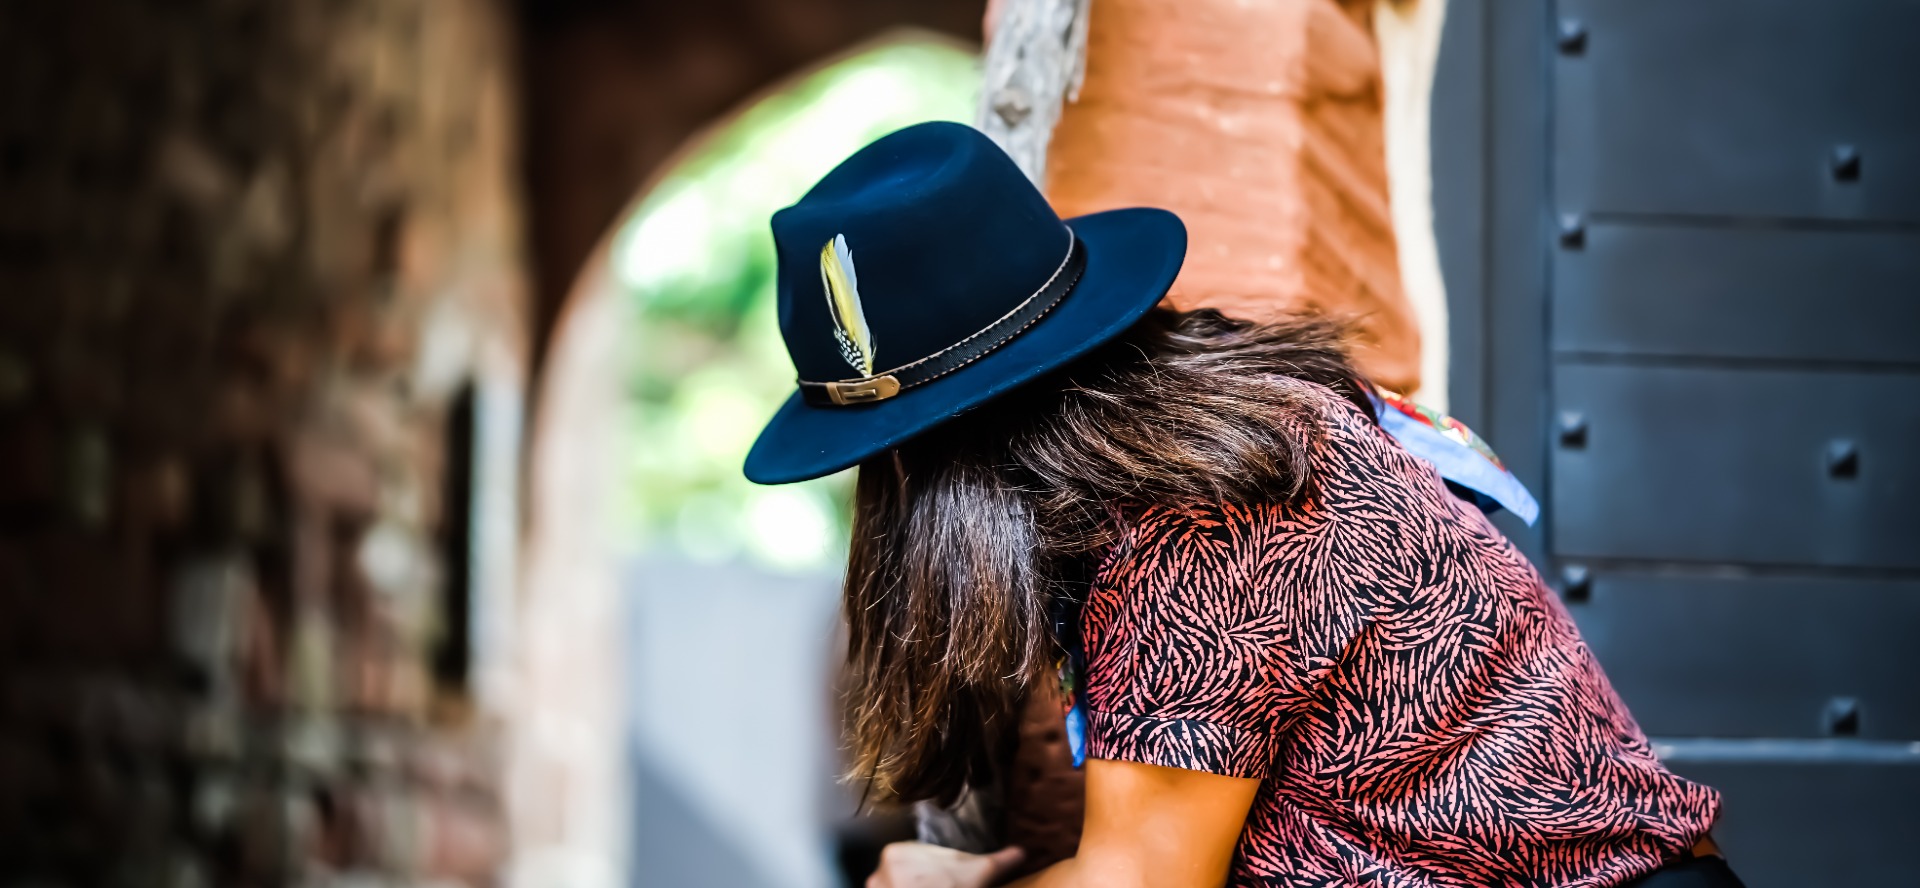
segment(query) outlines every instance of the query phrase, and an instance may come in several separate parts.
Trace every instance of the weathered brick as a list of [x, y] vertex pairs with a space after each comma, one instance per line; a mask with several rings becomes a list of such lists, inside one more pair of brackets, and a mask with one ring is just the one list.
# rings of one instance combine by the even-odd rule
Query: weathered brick
[[[183, 0], [166, 4], [7, 4], [0, 8], [0, 490], [0, 864], [51, 884], [210, 887], [299, 883], [355, 872], [369, 883], [405, 884], [430, 864], [477, 885], [490, 879], [502, 852], [498, 780], [467, 754], [479, 724], [437, 732], [427, 627], [441, 600], [436, 497], [450, 384], [415, 386], [430, 307], [470, 334], [513, 349], [523, 342], [510, 130], [474, 127], [473, 119], [513, 119], [501, 0]], [[440, 373], [458, 382], [473, 356], [459, 351]], [[422, 781], [404, 763], [447, 760]], [[373, 535], [390, 541], [383, 557], [361, 557]]]

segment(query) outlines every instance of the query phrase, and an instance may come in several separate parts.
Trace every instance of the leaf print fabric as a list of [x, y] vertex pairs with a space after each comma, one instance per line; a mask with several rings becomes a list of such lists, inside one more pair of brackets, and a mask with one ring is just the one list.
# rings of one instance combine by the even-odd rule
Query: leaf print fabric
[[1410, 455], [1368, 418], [1331, 392], [1302, 382], [1319, 398], [1322, 424], [1315, 453], [1316, 492], [1304, 506], [1135, 507], [1127, 510], [1125, 534], [1103, 561], [1082, 614], [1089, 755], [1264, 780], [1237, 849], [1232, 886], [1611, 886], [1653, 870], [1691, 846], [1718, 816], [1718, 795], [1663, 769], [1557, 599], [1479, 510], [1455, 497], [1431, 465]]

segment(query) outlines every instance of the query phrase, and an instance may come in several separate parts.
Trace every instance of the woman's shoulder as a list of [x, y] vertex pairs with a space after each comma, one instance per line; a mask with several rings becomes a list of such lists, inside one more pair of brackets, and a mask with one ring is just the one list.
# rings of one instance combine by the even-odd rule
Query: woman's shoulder
[[1313, 443], [1311, 463], [1315, 484], [1321, 497], [1349, 495], [1373, 487], [1411, 484], [1423, 488], [1428, 486], [1428, 471], [1404, 449], [1382, 425], [1370, 400], [1368, 407], [1322, 384], [1292, 379], [1291, 386], [1300, 398], [1295, 411]]
[[1424, 485], [1419, 469], [1380, 427], [1373, 416], [1344, 394], [1320, 383], [1288, 378], [1283, 381], [1287, 404], [1280, 405], [1308, 447], [1310, 472], [1299, 494], [1229, 501], [1121, 502], [1115, 512], [1120, 532], [1102, 563], [1136, 570], [1147, 564], [1170, 561], [1184, 567], [1201, 562], [1217, 565], [1230, 560], [1271, 560], [1273, 546], [1309, 533], [1343, 511], [1348, 500], [1375, 500], [1374, 488]]
[[1282, 502], [1258, 501], [1254, 502], [1196, 502], [1176, 504], [1134, 504], [1122, 510], [1122, 530], [1095, 572], [1101, 585], [1124, 587], [1157, 587], [1167, 585], [1189, 589], [1232, 587], [1253, 581], [1273, 560], [1274, 547], [1286, 540], [1288, 527], [1299, 528], [1299, 511]]
[[1289, 379], [1286, 384], [1299, 398], [1297, 412], [1303, 420], [1312, 423], [1318, 432], [1337, 439], [1355, 439], [1370, 442], [1378, 440], [1380, 428], [1372, 407], [1363, 405], [1372, 403], [1364, 389], [1352, 395], [1338, 391], [1324, 384], [1307, 380]]
[[1202, 545], [1214, 548], [1229, 547], [1247, 540], [1283, 505], [1276, 502], [1190, 502], [1166, 504], [1133, 504], [1123, 509], [1125, 531], [1124, 540], [1134, 551], [1150, 551], [1172, 547]]
[[[1200, 548], [1221, 553], [1237, 551], [1258, 558], [1261, 544], [1302, 533], [1350, 509], [1342, 508], [1356, 500], [1375, 501], [1385, 495], [1394, 500], [1423, 497], [1436, 482], [1430, 470], [1405, 452], [1370, 414], [1341, 393], [1318, 383], [1294, 380], [1288, 383], [1298, 397], [1289, 410], [1308, 444], [1310, 472], [1299, 495], [1228, 502], [1128, 503], [1117, 512], [1122, 524], [1121, 555], [1162, 555], [1169, 550]], [[1400, 509], [1413, 508], [1415, 503], [1399, 502]]]
[[1274, 381], [1283, 401], [1273, 406], [1284, 414], [1285, 422], [1319, 451], [1376, 448], [1386, 441], [1372, 407], [1372, 400], [1364, 388], [1350, 392], [1340, 391], [1322, 383], [1290, 377], [1279, 377]]

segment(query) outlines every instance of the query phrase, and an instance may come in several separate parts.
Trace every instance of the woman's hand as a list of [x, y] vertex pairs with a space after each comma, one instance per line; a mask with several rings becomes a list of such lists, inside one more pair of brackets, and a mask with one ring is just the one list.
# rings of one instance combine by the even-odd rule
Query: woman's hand
[[978, 855], [918, 842], [896, 842], [883, 848], [879, 869], [866, 881], [867, 888], [984, 888], [997, 884], [1024, 859], [1024, 852], [1018, 847], [1008, 847], [987, 855]]

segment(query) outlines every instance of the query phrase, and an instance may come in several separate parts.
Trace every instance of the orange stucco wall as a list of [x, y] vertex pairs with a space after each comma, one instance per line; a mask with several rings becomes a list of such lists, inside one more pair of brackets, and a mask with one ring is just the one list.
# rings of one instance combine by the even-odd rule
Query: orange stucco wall
[[1212, 306], [1233, 315], [1260, 318], [1303, 309], [1323, 312], [1352, 323], [1360, 368], [1389, 389], [1411, 392], [1420, 386], [1420, 331], [1400, 280], [1387, 179], [1381, 69], [1371, 27], [1372, 0], [1289, 0], [1252, 4], [1228, 0], [1100, 0], [1092, 6], [1085, 83], [1054, 132], [1046, 176], [1047, 192], [1064, 216], [1138, 204], [1165, 207], [1182, 215], [1191, 233], [1190, 257], [1169, 299], [1178, 308]]

